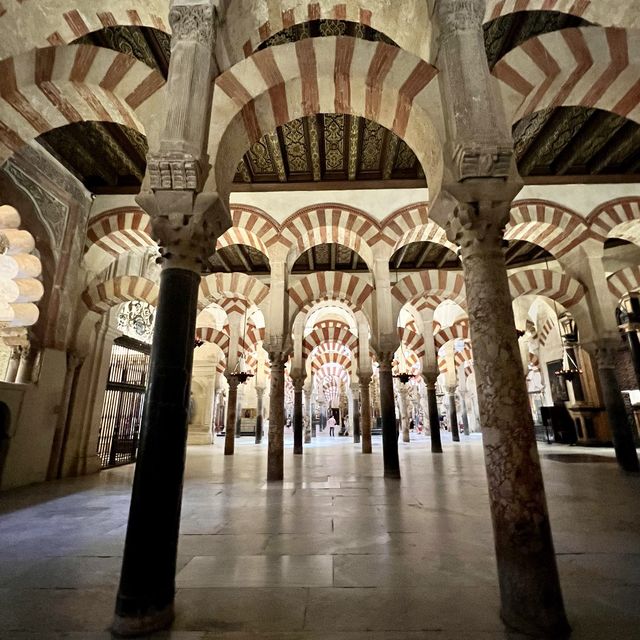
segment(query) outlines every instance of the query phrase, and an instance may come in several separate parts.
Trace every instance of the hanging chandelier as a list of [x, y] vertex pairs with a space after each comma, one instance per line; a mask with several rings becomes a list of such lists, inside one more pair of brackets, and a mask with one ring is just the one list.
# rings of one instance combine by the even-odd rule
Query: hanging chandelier
[[[401, 384], [406, 384], [413, 378], [413, 374], [410, 373], [407, 369], [408, 369], [403, 347], [401, 343], [400, 348], [400, 360], [398, 363], [398, 368], [399, 372], [393, 375], [393, 377], [399, 380]], [[401, 361], [405, 365], [401, 368]]]
[[573, 349], [572, 346], [576, 344], [578, 340], [578, 333], [575, 321], [568, 312], [558, 317], [558, 329], [561, 339], [563, 352], [562, 365], [562, 369], [555, 372], [555, 375], [569, 382], [577, 378], [582, 372], [572, 354]]
[[[230, 376], [238, 380], [239, 384], [244, 384], [251, 378], [255, 375], [246, 368], [244, 354], [240, 354], [238, 361], [233, 371]], [[244, 318], [243, 335], [242, 343], [244, 347], [246, 345], [247, 313], [245, 308]]]

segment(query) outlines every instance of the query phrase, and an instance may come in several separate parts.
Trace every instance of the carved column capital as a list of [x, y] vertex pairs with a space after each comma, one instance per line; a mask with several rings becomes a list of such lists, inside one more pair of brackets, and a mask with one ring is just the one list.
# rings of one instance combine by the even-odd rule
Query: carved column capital
[[459, 31], [474, 30], [481, 30], [485, 11], [485, 0], [439, 0], [436, 4], [436, 18], [441, 39], [447, 38]]
[[173, 0], [169, 14], [169, 21], [172, 31], [171, 45], [172, 49], [181, 41], [197, 42], [211, 48], [215, 48], [218, 18], [216, 9], [212, 0], [197, 1], [181, 0]]
[[462, 260], [471, 255], [490, 252], [501, 251], [504, 245], [503, 238], [504, 229], [509, 219], [510, 211], [510, 203], [504, 202], [488, 202], [484, 203], [472, 202], [459, 202], [453, 207], [446, 224], [446, 230], [449, 240], [459, 245]]
[[137, 202], [150, 214], [153, 235], [160, 245], [160, 262], [166, 266], [168, 262], [200, 272], [210, 256], [214, 253], [217, 240], [231, 225], [228, 211], [216, 193], [206, 193], [196, 194], [195, 191], [161, 190], [151, 194], [147, 193], [138, 195]]
[[284, 370], [286, 364], [288, 360], [288, 354], [284, 352], [276, 351], [269, 351], [268, 354], [271, 370]]
[[297, 376], [293, 378], [292, 379], [293, 385], [295, 393], [301, 393], [304, 389], [304, 385], [305, 379], [306, 378]]
[[395, 351], [378, 351], [377, 354], [379, 366], [381, 370], [391, 370], [394, 357]]

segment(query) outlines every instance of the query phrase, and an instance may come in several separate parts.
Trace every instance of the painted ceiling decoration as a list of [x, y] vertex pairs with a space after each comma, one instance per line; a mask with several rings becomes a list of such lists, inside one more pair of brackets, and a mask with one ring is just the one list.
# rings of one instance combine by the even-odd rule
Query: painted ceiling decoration
[[[424, 173], [413, 151], [393, 133], [374, 122], [350, 115], [324, 113], [292, 121], [266, 135], [249, 149], [238, 166], [235, 180], [236, 190], [267, 189], [323, 183], [335, 188], [390, 186], [420, 187], [426, 185]], [[616, 114], [580, 107], [563, 107], [540, 111], [527, 116], [514, 125], [515, 152], [520, 173], [528, 183], [597, 182], [614, 178], [630, 182], [640, 171], [640, 126]], [[94, 193], [137, 193], [146, 168], [147, 143], [143, 135], [116, 124], [87, 122], [69, 125], [40, 136], [37, 140]], [[521, 11], [498, 17], [484, 26], [485, 42], [490, 68], [509, 52], [531, 38], [563, 29], [592, 26], [582, 18], [552, 11]], [[77, 39], [74, 43], [104, 47], [129, 54], [167, 76], [170, 57], [170, 39], [167, 34], [151, 28], [132, 26], [106, 27]], [[391, 39], [370, 27], [342, 20], [315, 20], [277, 32], [257, 48], [262, 49], [313, 37], [346, 36], [397, 46]], [[101, 151], [99, 160], [94, 152], [98, 147]], [[247, 255], [235, 259], [251, 258]]]

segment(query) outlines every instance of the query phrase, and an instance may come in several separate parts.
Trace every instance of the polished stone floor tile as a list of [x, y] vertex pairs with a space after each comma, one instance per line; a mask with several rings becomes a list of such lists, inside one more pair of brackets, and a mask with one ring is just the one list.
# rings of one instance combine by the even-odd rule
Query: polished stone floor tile
[[[359, 447], [342, 438], [320, 440], [295, 459], [287, 440], [284, 484], [266, 484], [266, 443], [258, 447], [241, 438], [232, 459], [222, 456], [222, 446], [189, 448], [184, 489], [178, 564], [176, 615], [172, 633], [153, 634], [153, 640], [521, 640], [521, 636], [506, 632], [500, 621], [495, 560], [483, 453], [479, 436], [464, 438], [457, 446], [443, 433], [445, 455], [432, 457], [426, 437], [400, 446], [402, 481], [390, 481], [383, 478], [380, 439], [374, 439], [374, 456], [361, 456]], [[0, 508], [0, 640], [104, 640], [108, 639], [124, 543], [133, 466], [3, 493]], [[640, 626], [640, 479], [619, 474], [611, 450], [589, 450], [596, 461], [584, 463], [582, 449], [541, 445], [542, 463], [566, 607], [574, 629], [573, 640], [637, 640]]]
[[217, 557], [206, 556], [193, 558], [177, 575], [177, 588], [248, 587], [300, 587], [311, 586], [320, 587], [333, 585], [333, 557], [329, 555], [294, 556], [282, 555], [269, 555], [255, 556], [230, 555]]

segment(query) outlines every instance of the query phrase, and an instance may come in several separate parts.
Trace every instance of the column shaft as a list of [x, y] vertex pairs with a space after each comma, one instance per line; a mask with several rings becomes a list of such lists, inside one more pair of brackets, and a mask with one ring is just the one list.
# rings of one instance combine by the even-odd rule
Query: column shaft
[[284, 401], [285, 395], [284, 360], [272, 360], [271, 369], [270, 396], [268, 446], [268, 462], [267, 481], [282, 481], [284, 472]]
[[384, 473], [385, 477], [394, 478], [400, 478], [400, 470], [398, 448], [398, 434], [396, 420], [391, 359], [380, 360], [379, 369], [381, 414], [382, 418]]
[[229, 374], [228, 379], [229, 384], [227, 417], [225, 431], [225, 442], [224, 455], [234, 455], [236, 425], [238, 413], [238, 379]]
[[[477, 227], [472, 221], [460, 234], [460, 241], [476, 373], [480, 416], [484, 429], [483, 439], [501, 597], [503, 621], [511, 627], [547, 637], [563, 637], [569, 632], [560, 587], [543, 483], [525, 381], [523, 375], [503, 251], [501, 231], [473, 215], [470, 220], [477, 220]], [[463, 223], [470, 219], [465, 215]]]
[[629, 422], [615, 370], [616, 362], [616, 353], [618, 344], [616, 340], [599, 342], [595, 353], [603, 400], [611, 430], [614, 447], [619, 466], [626, 472], [639, 472], [640, 468], [632, 431]]
[[255, 443], [260, 445], [262, 441], [263, 429], [263, 410], [264, 388], [256, 388], [257, 402], [256, 430], [255, 435]]
[[449, 419], [452, 438], [454, 442], [460, 442], [460, 438], [455, 393], [455, 386], [453, 389], [449, 389], [447, 394]]
[[432, 453], [442, 453], [439, 413], [438, 410], [435, 380], [433, 383], [429, 382], [426, 383], [428, 414], [428, 418], [430, 431], [431, 447]]
[[361, 441], [360, 418], [360, 401], [358, 391], [356, 387], [356, 391], [352, 391], [353, 397], [352, 403], [353, 421], [353, 440], [355, 444], [359, 444]]
[[625, 331], [627, 341], [631, 354], [637, 384], [640, 389], [640, 340], [637, 331], [633, 330]]
[[187, 423], [200, 275], [187, 269], [166, 268], [162, 271], [145, 405], [145, 409], [134, 479], [114, 625], [114, 631], [131, 635], [136, 631], [148, 631], [166, 626], [173, 616], [176, 562], [187, 435]]
[[293, 420], [294, 442], [294, 455], [302, 455], [303, 451], [303, 388], [294, 388], [294, 413]]
[[370, 381], [360, 382], [360, 390], [361, 416], [360, 420], [361, 428], [361, 450], [363, 454], [372, 454], [372, 449], [371, 432], [372, 428], [371, 419]]

